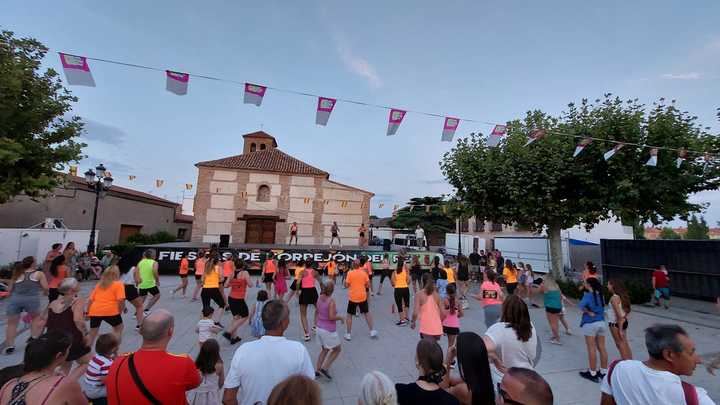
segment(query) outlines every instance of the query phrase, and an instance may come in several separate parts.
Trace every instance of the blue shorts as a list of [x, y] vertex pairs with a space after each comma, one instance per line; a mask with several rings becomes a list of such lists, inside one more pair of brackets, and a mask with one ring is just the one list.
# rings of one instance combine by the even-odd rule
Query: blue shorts
[[41, 309], [41, 296], [27, 296], [11, 294], [6, 303], [6, 312], [7, 316], [15, 316], [19, 315], [24, 311], [33, 316], [39, 314]]
[[669, 300], [670, 298], [670, 289], [666, 287], [664, 288], [656, 288], [655, 291], [655, 297], [658, 299], [662, 298], [665, 299]]

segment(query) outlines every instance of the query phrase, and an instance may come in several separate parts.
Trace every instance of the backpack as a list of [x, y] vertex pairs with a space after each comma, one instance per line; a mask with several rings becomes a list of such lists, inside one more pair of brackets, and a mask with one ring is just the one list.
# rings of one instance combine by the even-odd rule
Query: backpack
[[[691, 384], [681, 380], [684, 397], [686, 405], [699, 405], [699, 398], [695, 386]], [[608, 384], [611, 388], [611, 379], [613, 371], [615, 367], [621, 360], [615, 360], [609, 365], [607, 377]]]
[[250, 322], [250, 326], [252, 335], [257, 338], [262, 337], [265, 333], [265, 331], [262, 320], [262, 312], [265, 302], [256, 302], [255, 313], [254, 311], [253, 317]]

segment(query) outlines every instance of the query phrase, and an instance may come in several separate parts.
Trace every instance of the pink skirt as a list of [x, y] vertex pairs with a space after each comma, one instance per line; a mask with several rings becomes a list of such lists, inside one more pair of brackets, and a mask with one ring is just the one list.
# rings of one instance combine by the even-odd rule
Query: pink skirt
[[284, 278], [280, 277], [276, 277], [274, 286], [276, 294], [280, 295], [281, 294], [285, 294], [288, 290], [287, 286], [286, 281]]

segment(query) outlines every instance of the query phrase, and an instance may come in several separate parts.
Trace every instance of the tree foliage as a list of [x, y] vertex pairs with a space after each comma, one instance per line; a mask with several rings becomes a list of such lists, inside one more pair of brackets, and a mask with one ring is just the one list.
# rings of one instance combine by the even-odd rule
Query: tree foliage
[[424, 229], [427, 234], [438, 235], [443, 235], [448, 232], [455, 232], [455, 224], [454, 220], [447, 211], [447, 208], [443, 209], [445, 202], [443, 197], [433, 197], [427, 196], [419, 198], [412, 198], [405, 207], [399, 209], [389, 223], [391, 227], [401, 229], [415, 229], [418, 224]]
[[678, 234], [675, 230], [670, 227], [663, 227], [659, 235], [659, 238], [665, 240], [678, 240], [682, 238], [680, 234]]
[[697, 217], [694, 213], [687, 222], [687, 231], [684, 238], [685, 239], [705, 240], [710, 239], [709, 234], [709, 228], [706, 221], [703, 216]]
[[[515, 224], [536, 232], [547, 231], [550, 239], [554, 273], [561, 277], [560, 230], [583, 223], [588, 230], [602, 220], [617, 216], [631, 223], [659, 222], [679, 216], [686, 218], [688, 214], [704, 207], [687, 201], [688, 194], [718, 188], [720, 169], [716, 161], [706, 162], [691, 155], [679, 169], [675, 166], [676, 152], [660, 150], [657, 167], [645, 166], [650, 149], [627, 145], [607, 162], [602, 155], [616, 144], [594, 140], [577, 158], [572, 156], [580, 137], [587, 136], [641, 145], [654, 145], [693, 150], [717, 151], [720, 143], [696, 123], [696, 118], [661, 100], [649, 109], [635, 100], [622, 100], [607, 93], [603, 99], [568, 105], [568, 109], [557, 117], [538, 111], [529, 111], [524, 118], [508, 122], [508, 135], [498, 148], [489, 148], [483, 136], [471, 134], [468, 138], [460, 139], [455, 147], [442, 158], [441, 167], [448, 181], [456, 190], [457, 197], [469, 205], [478, 218], [498, 223]], [[527, 133], [536, 128], [545, 129], [550, 134], [526, 147]]]
[[52, 69], [41, 71], [41, 62], [49, 49], [34, 39], [24, 38], [16, 39], [11, 31], [1, 31], [0, 36], [0, 204], [21, 193], [35, 197], [56, 187], [59, 181], [57, 173], [65, 163], [79, 160], [84, 144], [74, 141], [82, 131], [82, 123], [78, 117], [66, 118], [65, 114], [71, 110], [71, 103], [78, 101], [61, 84], [58, 74]]

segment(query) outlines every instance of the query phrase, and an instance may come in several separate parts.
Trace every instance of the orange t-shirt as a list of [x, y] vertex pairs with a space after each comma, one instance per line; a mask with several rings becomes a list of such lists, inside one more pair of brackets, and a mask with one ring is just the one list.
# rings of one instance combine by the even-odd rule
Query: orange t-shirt
[[372, 267], [372, 263], [369, 261], [367, 261], [364, 265], [364, 271], [369, 275], [371, 275], [373, 271]]
[[195, 271], [195, 275], [201, 275], [203, 274], [205, 269], [206, 259], [202, 258], [197, 258], [194, 265]]
[[183, 258], [180, 262], [179, 273], [181, 275], [187, 275], [187, 274], [189, 270], [189, 262], [187, 258]]
[[346, 281], [349, 286], [349, 291], [348, 295], [351, 302], [360, 303], [367, 300], [367, 295], [366, 286], [369, 282], [369, 277], [367, 273], [360, 269], [356, 269], [349, 272], [346, 278]]
[[327, 263], [326, 268], [329, 276], [330, 275], [334, 275], [336, 271], [336, 265], [334, 261], [331, 261]]
[[125, 294], [124, 285], [119, 281], [114, 281], [108, 289], [102, 289], [99, 285], [94, 288], [89, 298], [92, 302], [88, 310], [88, 316], [114, 316], [120, 314], [119, 302], [125, 299]]
[[234, 272], [234, 264], [231, 260], [227, 260], [223, 262], [223, 276], [224, 278], [228, 278], [232, 276]]
[[63, 265], [61, 265], [57, 267], [57, 277], [51, 277], [51, 279], [49, 283], [48, 284], [48, 288], [51, 288], [56, 289], [62, 281], [63, 279], [67, 277], [67, 266]]
[[266, 260], [264, 263], [264, 273], [271, 274], [276, 272], [276, 266], [274, 260]]

